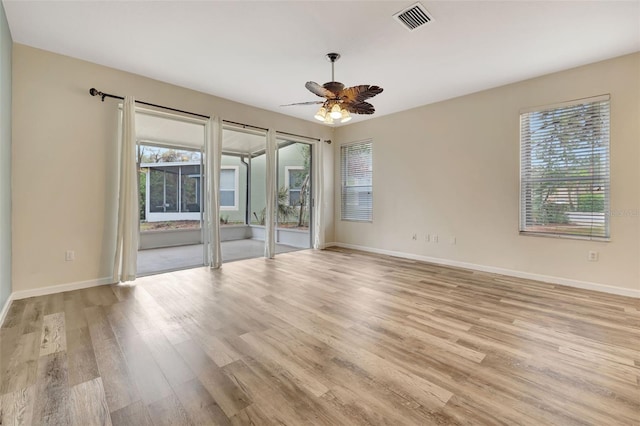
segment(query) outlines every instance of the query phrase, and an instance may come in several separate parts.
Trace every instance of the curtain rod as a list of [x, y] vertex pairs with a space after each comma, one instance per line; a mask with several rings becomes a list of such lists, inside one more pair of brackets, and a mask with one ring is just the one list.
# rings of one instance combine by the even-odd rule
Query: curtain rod
[[[207, 119], [210, 119], [210, 116], [183, 110], [173, 108], [138, 100], [135, 100], [136, 103], [182, 113]], [[89, 90], [90, 96], [100, 96], [103, 103], [106, 97], [122, 100], [124, 100], [124, 97], [106, 93], [99, 91], [93, 87]], [[222, 120], [223, 122], [234, 125], [240, 126], [244, 128], [251, 128], [266, 131], [268, 131], [268, 129], [261, 127], [244, 124], [227, 120]], [[285, 132], [276, 131], [279, 133], [287, 135], [321, 141], [321, 139], [308, 137]], [[331, 140], [324, 140], [329, 144], [331, 144]]]
[[[202, 118], [209, 119], [209, 116], [182, 110], [164, 106], [147, 102], [138, 100], [135, 100], [136, 103], [168, 110], [187, 114], [200, 117]], [[90, 88], [89, 92], [91, 96], [100, 96], [103, 103], [106, 97], [117, 99], [124, 100], [124, 97], [116, 95], [106, 93], [99, 91], [94, 88]]]

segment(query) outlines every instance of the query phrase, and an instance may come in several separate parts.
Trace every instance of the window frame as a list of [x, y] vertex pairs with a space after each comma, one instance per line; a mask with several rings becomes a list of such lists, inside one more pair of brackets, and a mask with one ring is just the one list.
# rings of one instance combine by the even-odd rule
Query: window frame
[[[611, 162], [611, 115], [610, 94], [602, 95], [553, 104], [523, 109], [519, 113], [520, 141], [519, 152], [520, 156], [519, 173], [519, 234], [525, 236], [534, 236], [556, 238], [601, 241], [606, 242], [611, 240], [610, 221], [610, 214]], [[532, 138], [525, 140], [525, 121], [530, 119], [529, 115], [549, 111], [559, 111], [583, 105], [595, 105], [604, 103], [606, 116], [600, 115], [601, 119], [600, 124], [592, 126], [602, 132], [601, 140], [604, 140], [604, 151], [605, 157], [600, 159], [598, 170], [605, 166], [606, 170], [603, 175], [597, 173], [592, 169], [589, 175], [580, 178], [564, 172], [560, 177], [556, 176], [544, 178], [532, 176], [533, 172], [530, 163], [525, 165], [525, 158], [533, 158]], [[589, 234], [573, 233], [562, 230], [556, 222], [551, 230], [530, 229], [537, 225], [528, 223], [529, 218], [534, 214], [527, 208], [533, 205], [531, 191], [531, 186], [537, 183], [547, 183], [553, 181], [571, 181], [583, 183], [599, 182], [604, 181], [603, 189], [603, 236], [593, 233], [594, 216], [592, 210], [591, 221], [592, 230]], [[601, 152], [592, 149], [592, 157]], [[590, 192], [584, 194], [594, 195], [592, 187]], [[579, 197], [581, 193], [577, 192], [575, 196]]]
[[[340, 147], [340, 175], [341, 179], [340, 214], [340, 221], [366, 223], [373, 223], [373, 204], [374, 182], [373, 174], [374, 164], [373, 141], [372, 139], [368, 139], [364, 140], [342, 144]], [[370, 153], [370, 185], [348, 185], [346, 181], [347, 177], [345, 150], [356, 145], [369, 145]], [[363, 218], [352, 216], [347, 217], [348, 210], [345, 207], [345, 201], [349, 188], [361, 188], [363, 187], [370, 188], [368, 192], [371, 198], [370, 207], [368, 210], [368, 216]], [[366, 191], [358, 191], [355, 193], [364, 192]]]

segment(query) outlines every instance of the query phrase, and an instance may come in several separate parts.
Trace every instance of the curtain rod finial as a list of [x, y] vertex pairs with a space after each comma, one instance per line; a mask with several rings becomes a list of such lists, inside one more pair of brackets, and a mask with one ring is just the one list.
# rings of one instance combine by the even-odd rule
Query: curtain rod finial
[[93, 96], [101, 96], [102, 103], [104, 100], [106, 96], [107, 95], [103, 93], [94, 88], [91, 88], [89, 91], [90, 95]]

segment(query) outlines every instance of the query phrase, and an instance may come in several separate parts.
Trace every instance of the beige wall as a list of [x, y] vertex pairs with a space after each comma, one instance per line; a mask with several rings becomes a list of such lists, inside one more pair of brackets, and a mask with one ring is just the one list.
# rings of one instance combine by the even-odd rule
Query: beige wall
[[3, 308], [12, 291], [11, 274], [11, 242], [12, 238], [11, 231], [11, 133], [12, 65], [12, 40], [2, 3], [0, 6], [0, 322], [1, 322]]
[[[130, 94], [142, 100], [200, 113], [221, 115], [224, 119], [314, 137], [332, 139], [332, 130], [328, 127], [274, 113], [127, 73], [14, 43], [13, 50], [13, 260], [13, 292], [20, 292], [48, 286], [96, 281], [111, 276], [114, 200], [115, 140], [117, 100], [108, 99], [103, 102], [88, 95], [88, 89], [94, 87], [109, 93], [123, 95]], [[325, 240], [333, 241], [333, 174], [325, 172], [325, 205], [326, 227]], [[327, 170], [333, 170], [333, 151], [327, 148], [325, 158]], [[76, 250], [76, 261], [65, 263], [64, 252], [68, 249]]]
[[[372, 138], [374, 148], [374, 222], [369, 224], [340, 221], [339, 189], [335, 195], [336, 242], [439, 259], [451, 263], [464, 263], [640, 291], [640, 129], [640, 54], [630, 55], [482, 92], [339, 128], [335, 131], [335, 169], [336, 189], [340, 188], [339, 159], [339, 144]], [[611, 208], [613, 212], [631, 211], [631, 215], [611, 217], [611, 242], [602, 242], [522, 236], [518, 232], [519, 204], [519, 110], [526, 107], [549, 104], [607, 93], [611, 93]], [[591, 249], [600, 252], [599, 262], [587, 262], [587, 254]], [[425, 243], [425, 234], [438, 234], [440, 243]], [[458, 241], [454, 246], [449, 241], [454, 235]], [[418, 233], [418, 241], [411, 240], [414, 233]]]

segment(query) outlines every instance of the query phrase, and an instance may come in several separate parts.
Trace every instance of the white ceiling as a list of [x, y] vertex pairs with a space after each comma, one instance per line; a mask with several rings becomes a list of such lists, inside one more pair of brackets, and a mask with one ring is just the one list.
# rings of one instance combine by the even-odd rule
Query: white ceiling
[[[372, 84], [384, 87], [384, 92], [371, 100], [378, 116], [633, 52], [640, 51], [640, 1], [421, 1], [435, 20], [411, 33], [391, 18], [393, 14], [413, 4], [414, 0], [378, 1], [58, 1], [31, 1], [3, 0], [12, 36], [15, 42], [24, 44], [142, 75], [254, 106], [313, 121], [316, 106], [279, 107], [283, 104], [321, 99], [305, 90], [304, 83], [310, 79], [321, 84], [330, 80], [330, 65], [323, 56], [333, 50], [343, 55], [336, 65], [336, 79], [347, 85]], [[118, 87], [104, 87], [96, 82], [98, 90], [119, 94]], [[368, 118], [358, 115], [352, 122]]]

